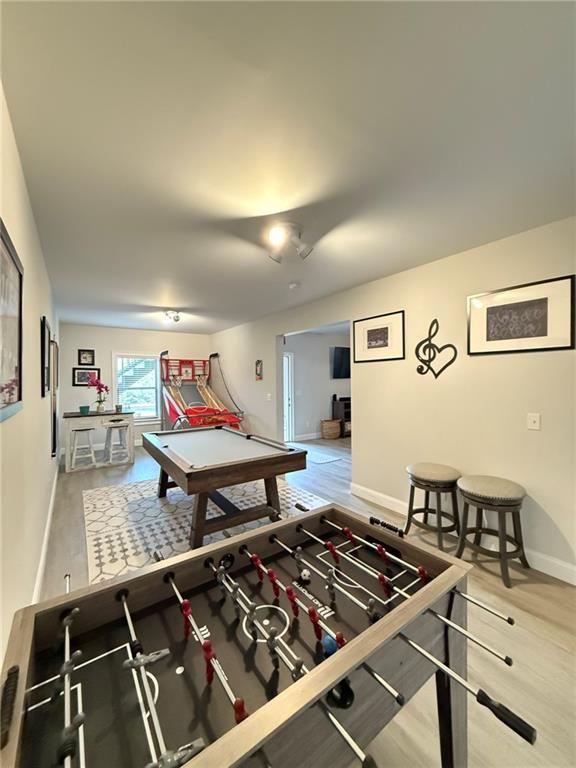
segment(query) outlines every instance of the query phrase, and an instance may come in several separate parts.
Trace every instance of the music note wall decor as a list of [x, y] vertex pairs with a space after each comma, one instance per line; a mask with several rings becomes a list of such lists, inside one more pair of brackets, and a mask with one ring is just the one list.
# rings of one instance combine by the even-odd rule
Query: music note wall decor
[[450, 365], [455, 362], [458, 353], [457, 349], [454, 345], [449, 343], [439, 346], [433, 341], [439, 331], [439, 322], [435, 318], [431, 323], [426, 337], [416, 345], [415, 354], [421, 364], [417, 366], [417, 372], [422, 375], [431, 372], [436, 380]]

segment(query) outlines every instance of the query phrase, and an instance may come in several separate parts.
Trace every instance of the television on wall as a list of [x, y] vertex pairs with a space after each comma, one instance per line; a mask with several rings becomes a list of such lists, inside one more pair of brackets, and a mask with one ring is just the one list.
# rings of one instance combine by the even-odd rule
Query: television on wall
[[350, 379], [350, 347], [334, 347], [332, 357], [332, 379]]

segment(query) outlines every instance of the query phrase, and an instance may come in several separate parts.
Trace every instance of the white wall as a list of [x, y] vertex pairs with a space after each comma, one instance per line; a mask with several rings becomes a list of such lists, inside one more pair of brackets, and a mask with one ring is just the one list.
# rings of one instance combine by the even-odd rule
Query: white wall
[[[95, 349], [95, 366], [101, 369], [101, 380], [110, 386], [111, 391], [106, 404], [113, 408], [112, 389], [112, 356], [114, 352], [151, 354], [158, 355], [164, 350], [168, 350], [171, 357], [182, 358], [209, 358], [209, 336], [205, 335], [166, 331], [153, 331], [70, 324], [62, 323], [60, 327], [60, 413], [78, 410], [79, 405], [90, 405], [94, 408], [95, 390], [84, 387], [73, 387], [72, 382], [72, 368], [78, 366], [78, 349]], [[160, 422], [147, 422], [144, 426], [135, 428], [135, 440], [139, 443], [142, 431], [148, 431], [159, 428]], [[96, 435], [96, 442], [101, 441], [102, 435]]]
[[51, 457], [51, 416], [50, 397], [40, 398], [40, 322], [42, 314], [47, 316], [54, 336], [58, 335], [57, 323], [53, 311], [51, 288], [21, 166], [10, 118], [2, 89], [1, 100], [1, 190], [0, 213], [24, 268], [23, 323], [23, 408], [0, 425], [0, 529], [1, 575], [0, 595], [1, 603], [0, 656], [6, 643], [14, 610], [32, 602], [57, 469], [56, 462]]
[[350, 347], [350, 335], [311, 333], [289, 335], [285, 339], [284, 352], [291, 352], [294, 356], [294, 406], [295, 440], [313, 439], [320, 436], [320, 420], [332, 418], [332, 395], [336, 393], [337, 397], [350, 396], [351, 386], [351, 379], [333, 379], [331, 375], [331, 366], [330, 349], [336, 346]]
[[[466, 354], [466, 295], [575, 272], [576, 267], [574, 220], [569, 218], [418, 267], [264, 319], [218, 333], [212, 337], [212, 349], [219, 352], [236, 397], [249, 414], [252, 431], [280, 437], [281, 376], [278, 361], [281, 334], [402, 309], [406, 310], [406, 360], [352, 365], [352, 392], [354, 411], [353, 448], [353, 480], [355, 492], [399, 510], [405, 509], [407, 494], [405, 467], [409, 462], [426, 460], [452, 464], [465, 473], [486, 473], [504, 476], [524, 484], [529, 494], [523, 513], [525, 537], [534, 567], [576, 582], [575, 521], [576, 352], [563, 351], [471, 357]], [[459, 350], [458, 361], [437, 380], [416, 374], [415, 344], [423, 338], [433, 317], [440, 321], [439, 343], [454, 342]], [[259, 358], [264, 361], [264, 388], [252, 381], [253, 360]], [[527, 412], [542, 413], [542, 431], [526, 431]]]

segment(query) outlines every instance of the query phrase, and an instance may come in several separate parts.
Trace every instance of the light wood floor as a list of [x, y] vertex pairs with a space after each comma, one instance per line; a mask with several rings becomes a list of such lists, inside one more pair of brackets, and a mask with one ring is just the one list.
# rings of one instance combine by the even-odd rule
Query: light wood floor
[[[574, 768], [576, 760], [576, 588], [540, 573], [513, 566], [511, 571], [514, 587], [508, 590], [500, 582], [497, 563], [465, 554], [476, 566], [470, 579], [469, 592], [516, 619], [516, 625], [512, 627], [474, 607], [469, 606], [469, 630], [515, 659], [511, 669], [474, 645], [469, 645], [469, 679], [521, 715], [538, 729], [538, 740], [533, 748], [502, 725], [472, 698], [468, 697], [469, 747], [469, 768]], [[141, 449], [137, 449], [133, 467], [117, 467], [59, 475], [43, 591], [44, 598], [63, 593], [63, 573], [71, 572], [73, 588], [87, 585], [87, 566], [83, 524], [82, 491], [91, 488], [157, 478], [157, 464]], [[440, 768], [434, 683], [430, 681], [404, 708], [395, 719], [375, 740], [369, 750], [380, 768]], [[287, 481], [364, 514], [385, 515], [390, 521], [404, 524], [400, 516], [350, 495], [349, 486], [351, 472], [350, 439], [332, 441], [316, 440], [306, 444], [314, 450], [339, 456], [339, 461], [323, 464], [309, 462], [307, 470], [285, 476]], [[434, 539], [422, 534], [421, 539], [434, 545]]]

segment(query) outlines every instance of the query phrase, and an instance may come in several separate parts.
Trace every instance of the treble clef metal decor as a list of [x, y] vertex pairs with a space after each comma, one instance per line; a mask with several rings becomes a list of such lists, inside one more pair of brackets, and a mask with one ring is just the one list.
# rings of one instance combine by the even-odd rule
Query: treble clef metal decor
[[416, 345], [415, 354], [420, 363], [416, 369], [419, 374], [424, 375], [430, 372], [433, 374], [434, 378], [438, 378], [442, 372], [455, 362], [458, 353], [456, 347], [452, 344], [447, 344], [439, 346], [433, 342], [439, 331], [439, 322], [435, 318], [430, 325], [427, 337], [425, 338]]

